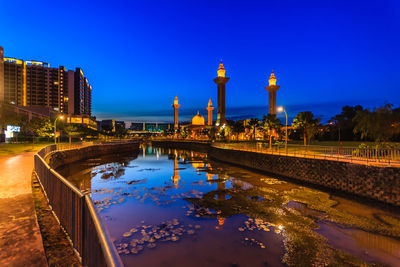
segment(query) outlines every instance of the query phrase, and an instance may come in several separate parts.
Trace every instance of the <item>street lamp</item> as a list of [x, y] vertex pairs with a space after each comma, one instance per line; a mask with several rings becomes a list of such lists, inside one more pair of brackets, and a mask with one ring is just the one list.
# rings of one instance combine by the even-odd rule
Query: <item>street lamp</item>
[[54, 122], [54, 144], [58, 143], [56, 141], [56, 123], [58, 119], [63, 120], [64, 116], [63, 118], [63, 115], [61, 115], [57, 117], [56, 118]]
[[286, 118], [286, 131], [285, 146], [286, 153], [287, 153], [287, 149], [288, 135], [288, 120], [287, 113], [284, 107], [283, 106], [279, 106], [277, 109], [278, 112], [282, 112], [282, 110], [285, 114]]

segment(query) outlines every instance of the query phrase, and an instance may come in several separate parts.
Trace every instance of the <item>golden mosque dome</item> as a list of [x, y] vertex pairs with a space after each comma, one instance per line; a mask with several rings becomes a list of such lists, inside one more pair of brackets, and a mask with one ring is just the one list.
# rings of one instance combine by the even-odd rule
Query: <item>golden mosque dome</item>
[[205, 125], [205, 121], [204, 117], [199, 114], [199, 111], [198, 114], [193, 117], [192, 120], [192, 125]]

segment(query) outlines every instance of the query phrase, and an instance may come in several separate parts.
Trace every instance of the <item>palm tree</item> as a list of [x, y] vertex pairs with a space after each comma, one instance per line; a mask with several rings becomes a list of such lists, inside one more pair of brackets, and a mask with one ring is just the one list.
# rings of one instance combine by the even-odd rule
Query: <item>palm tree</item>
[[233, 124], [232, 129], [232, 131], [235, 136], [237, 141], [240, 134], [241, 133], [245, 132], [245, 128], [243, 122], [244, 121], [237, 121]]
[[296, 129], [300, 129], [303, 133], [304, 144], [306, 147], [307, 143], [309, 143], [310, 139], [314, 136], [317, 131], [318, 127], [320, 123], [320, 119], [318, 118], [314, 118], [314, 117], [313, 113], [309, 111], [304, 111], [306, 112], [300, 112], [292, 122], [292, 126]]
[[269, 148], [273, 147], [272, 146], [272, 136], [274, 132], [279, 130], [281, 127], [281, 120], [277, 118], [275, 114], [268, 114], [266, 117], [264, 114], [262, 122], [265, 130], [268, 131], [269, 139]]
[[261, 126], [260, 122], [257, 118], [254, 118], [250, 119], [246, 127], [247, 128], [252, 132], [253, 141], [254, 139], [255, 141], [255, 134], [256, 130], [261, 128]]

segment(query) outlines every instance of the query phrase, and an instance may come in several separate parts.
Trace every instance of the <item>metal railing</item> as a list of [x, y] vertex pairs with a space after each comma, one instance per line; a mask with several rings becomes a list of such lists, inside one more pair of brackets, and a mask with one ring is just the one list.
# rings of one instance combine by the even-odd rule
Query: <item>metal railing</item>
[[45, 155], [51, 152], [58, 150], [57, 146], [61, 149], [72, 149], [89, 145], [85, 143], [83, 144], [75, 144], [72, 146], [60, 145], [51, 145], [44, 148], [37, 153], [34, 157], [35, 172], [41, 186], [54, 213], [69, 237], [75, 250], [81, 255], [83, 266], [123, 266], [123, 264], [113, 243], [112, 243], [108, 233], [89, 196], [84, 194], [67, 180], [49, 166], [44, 159]]
[[400, 149], [392, 148], [357, 148], [336, 146], [319, 146], [311, 145], [307, 146], [299, 145], [288, 145], [286, 149], [285, 144], [279, 145], [274, 145], [270, 148], [268, 143], [264, 143], [260, 142], [256, 143], [226, 143], [216, 142], [211, 146], [219, 148], [237, 150], [247, 151], [270, 154], [288, 156], [308, 158], [332, 160], [350, 162], [362, 164], [382, 166], [391, 166], [400, 167]]

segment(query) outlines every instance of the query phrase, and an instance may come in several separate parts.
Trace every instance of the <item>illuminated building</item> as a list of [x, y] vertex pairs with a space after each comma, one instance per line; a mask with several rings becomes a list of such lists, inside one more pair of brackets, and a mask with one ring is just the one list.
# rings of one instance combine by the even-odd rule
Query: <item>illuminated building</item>
[[75, 124], [79, 124], [84, 126], [93, 130], [98, 130], [98, 125], [96, 121], [92, 119], [89, 115], [67, 115], [66, 118], [66, 122], [68, 123]]
[[217, 85], [218, 91], [218, 97], [217, 102], [218, 100], [217, 107], [217, 119], [216, 126], [218, 126], [222, 125], [226, 123], [225, 114], [225, 84], [228, 82], [229, 78], [225, 76], [225, 70], [223, 65], [222, 60], [221, 60], [217, 73], [218, 77], [214, 79], [214, 81]]
[[74, 108], [74, 113], [77, 114], [84, 114], [91, 115], [91, 92], [92, 88], [84, 74], [81, 68], [76, 68], [74, 75], [74, 101], [75, 105]]
[[174, 126], [173, 124], [167, 123], [147, 122], [132, 122], [129, 129], [133, 131], [134, 132], [158, 132], [167, 131], [173, 128]]
[[178, 104], [178, 100], [177, 96], [175, 96], [174, 103], [172, 106], [173, 106], [174, 110], [174, 128], [176, 131], [179, 127], [178, 114], [178, 108], [181, 106]]
[[208, 126], [212, 126], [213, 122], [213, 113], [212, 113], [214, 109], [214, 107], [212, 105], [211, 98], [208, 103], [208, 107], [206, 108], [208, 112]]
[[272, 72], [269, 79], [269, 86], [265, 87], [265, 88], [269, 93], [269, 114], [276, 115], [276, 94], [277, 90], [281, 87], [276, 85], [276, 79], [274, 74], [273, 71]]
[[77, 68], [75, 72], [71, 70], [67, 71], [62, 65], [57, 68], [52, 67], [47, 63], [39, 61], [28, 61], [14, 58], [4, 57], [2, 48], [0, 46], [0, 100], [8, 104], [25, 107], [45, 107], [50, 108], [59, 113], [78, 115], [91, 115], [91, 87], [87, 80], [83, 75], [82, 69]]

